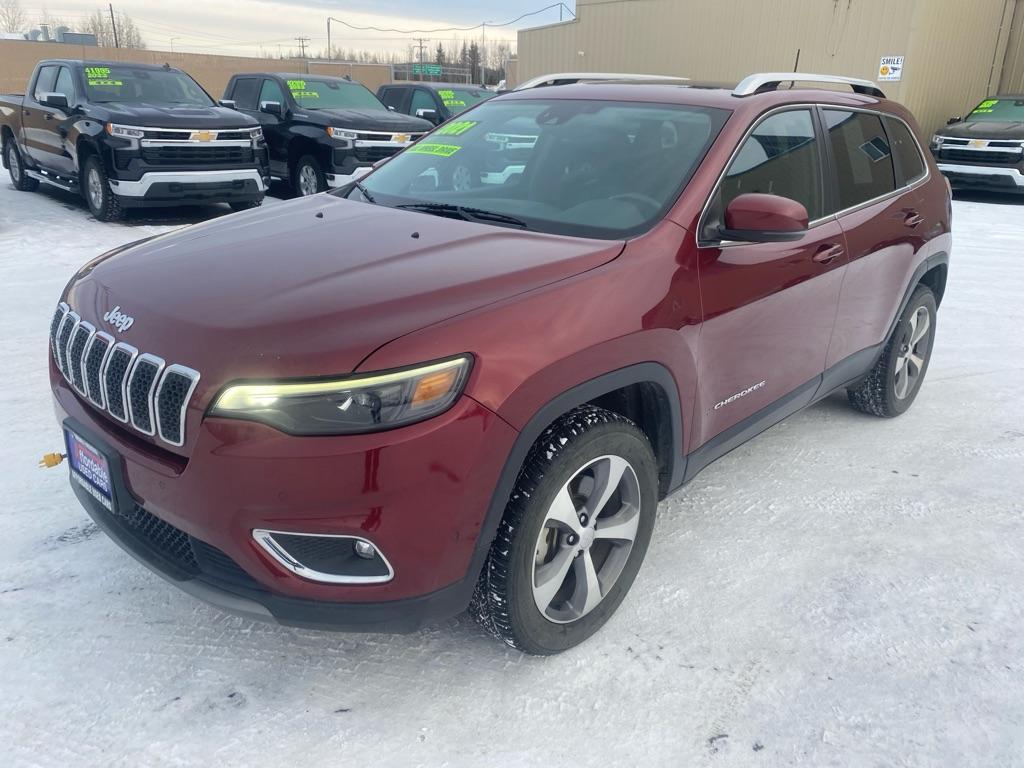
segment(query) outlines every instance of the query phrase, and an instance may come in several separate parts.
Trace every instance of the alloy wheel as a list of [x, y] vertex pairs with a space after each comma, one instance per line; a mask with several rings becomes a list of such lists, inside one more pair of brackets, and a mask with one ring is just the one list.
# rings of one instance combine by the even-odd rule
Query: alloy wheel
[[571, 623], [593, 611], [614, 586], [627, 562], [637, 535], [640, 518], [640, 487], [635, 470], [624, 458], [608, 455], [592, 460], [575, 472], [559, 491], [549, 508], [537, 540], [532, 578], [534, 600], [538, 609], [549, 620], [556, 623]]
[[312, 166], [304, 165], [300, 171], [299, 185], [300, 191], [303, 196], [308, 196], [317, 193], [319, 184], [316, 171]]
[[895, 393], [897, 398], [904, 399], [913, 392], [923, 372], [929, 345], [931, 329], [931, 318], [927, 307], [921, 306], [909, 317], [909, 328], [903, 339], [896, 359], [895, 372]]
[[89, 171], [87, 180], [89, 200], [94, 210], [101, 210], [103, 203], [103, 182], [97, 169], [93, 166]]
[[461, 165], [455, 168], [452, 172], [451, 186], [454, 191], [466, 191], [472, 189], [472, 173], [468, 167]]
[[7, 162], [11, 177], [15, 185], [19, 183], [21, 175], [21, 168], [19, 159], [13, 145], [13, 141], [8, 143], [7, 152]]

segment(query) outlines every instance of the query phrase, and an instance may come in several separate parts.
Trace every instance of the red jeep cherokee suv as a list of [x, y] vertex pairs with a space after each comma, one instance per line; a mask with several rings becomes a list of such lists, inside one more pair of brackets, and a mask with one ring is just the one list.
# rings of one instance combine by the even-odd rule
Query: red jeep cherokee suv
[[[72, 279], [52, 320], [51, 380], [77, 495], [97, 523], [126, 550], [181, 588], [225, 610], [291, 625], [374, 631], [408, 631], [467, 609], [505, 643], [538, 654], [559, 652], [590, 636], [610, 617], [633, 583], [651, 538], [658, 503], [709, 463], [787, 416], [844, 387], [859, 410], [890, 418], [910, 408], [927, 370], [950, 253], [950, 195], [909, 114], [865, 81], [789, 73], [751, 76], [733, 90], [679, 83], [591, 82], [511, 93], [469, 110], [347, 188], [195, 226], [117, 249], [90, 262]], [[792, 79], [852, 85], [852, 91], [778, 88]]]

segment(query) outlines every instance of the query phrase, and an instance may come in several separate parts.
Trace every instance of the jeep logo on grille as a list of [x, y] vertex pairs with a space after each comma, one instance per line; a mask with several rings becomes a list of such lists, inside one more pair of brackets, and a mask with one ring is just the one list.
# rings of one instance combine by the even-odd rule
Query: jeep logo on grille
[[134, 318], [122, 312], [119, 305], [118, 305], [103, 315], [103, 320], [111, 324], [122, 332], [126, 332], [134, 323]]

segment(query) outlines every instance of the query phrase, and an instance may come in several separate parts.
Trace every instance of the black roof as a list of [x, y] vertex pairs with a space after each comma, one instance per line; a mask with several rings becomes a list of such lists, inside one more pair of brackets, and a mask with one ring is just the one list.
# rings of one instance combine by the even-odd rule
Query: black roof
[[133, 67], [131, 68], [150, 70], [161, 70], [168, 69], [178, 71], [179, 68], [164, 64], [154, 64], [126, 61], [97, 60], [91, 59], [46, 59], [39, 62], [41, 64], [52, 64], [54, 63], [73, 64], [85, 66]]
[[488, 90], [476, 84], [460, 83], [455, 83], [428, 81], [404, 81], [404, 82], [384, 84], [390, 86], [419, 86], [434, 90], [441, 89], [457, 89], [481, 91]]

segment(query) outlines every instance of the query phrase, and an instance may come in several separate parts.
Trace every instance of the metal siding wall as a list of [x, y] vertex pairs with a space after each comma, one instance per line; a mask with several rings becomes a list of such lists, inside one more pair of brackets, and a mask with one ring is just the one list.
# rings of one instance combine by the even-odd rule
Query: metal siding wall
[[1024, 0], [1017, 0], [1011, 28], [1007, 50], [1000, 80], [1000, 92], [1005, 93], [1024, 94]]
[[519, 32], [519, 80], [555, 71], [616, 71], [679, 75], [701, 80], [734, 82], [755, 71], [792, 70], [797, 48], [801, 49], [800, 70], [876, 78], [880, 56], [901, 54], [907, 57], [904, 81], [882, 85], [887, 94], [912, 108], [927, 131], [981, 99], [992, 67], [1003, 12], [1009, 0], [734, 0], [578, 0], [579, 20]]

